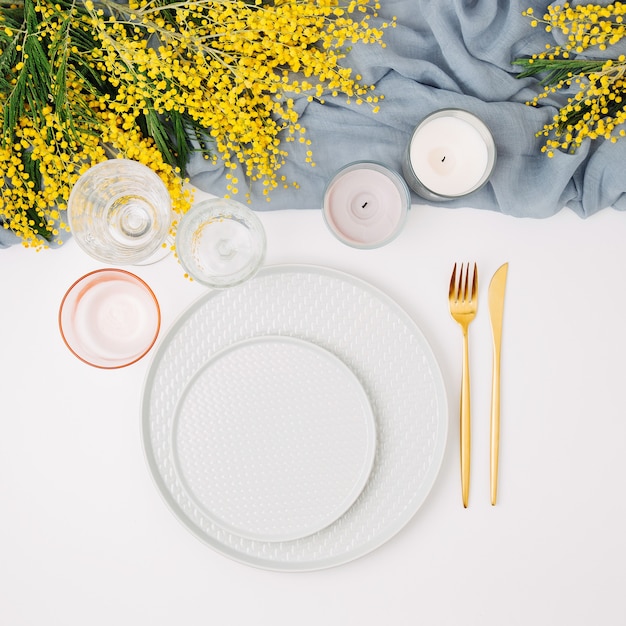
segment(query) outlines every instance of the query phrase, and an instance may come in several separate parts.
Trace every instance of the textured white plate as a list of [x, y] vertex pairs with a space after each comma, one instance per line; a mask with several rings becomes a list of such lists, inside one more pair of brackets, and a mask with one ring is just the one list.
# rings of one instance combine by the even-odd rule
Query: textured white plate
[[334, 355], [312, 343], [288, 337], [269, 336], [240, 341], [214, 355], [191, 380], [182, 395], [175, 412], [172, 446], [177, 473], [189, 496], [208, 517], [227, 530], [246, 538], [264, 541], [290, 541], [317, 532], [332, 523], [348, 509], [363, 489], [371, 470], [375, 453], [375, 429], [372, 411], [365, 392], [354, 374]]
[[[398, 533], [418, 511], [436, 480], [444, 453], [448, 422], [446, 395], [440, 370], [427, 340], [411, 318], [388, 296], [360, 279], [333, 270], [307, 266], [277, 266], [262, 269], [255, 278], [232, 289], [207, 292], [177, 319], [155, 352], [145, 384], [142, 412], [142, 437], [148, 464], [157, 486], [169, 507], [183, 524], [201, 540], [227, 556], [253, 566], [284, 571], [306, 571], [339, 565], [368, 553]], [[367, 393], [376, 421], [377, 446], [375, 460], [368, 482], [352, 506], [333, 523], [314, 534], [293, 541], [273, 542], [248, 539], [226, 530], [207, 515], [189, 495], [176, 470], [171, 443], [178, 401], [189, 382], [214, 354], [237, 342], [269, 335], [289, 336], [311, 342], [333, 353], [351, 369]]]

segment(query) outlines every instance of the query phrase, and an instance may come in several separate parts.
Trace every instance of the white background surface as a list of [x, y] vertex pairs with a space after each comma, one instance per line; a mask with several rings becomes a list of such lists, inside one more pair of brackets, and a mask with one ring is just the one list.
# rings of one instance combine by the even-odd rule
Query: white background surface
[[[103, 266], [84, 255], [71, 240], [59, 250], [37, 253], [17, 247], [0, 252], [2, 295], [0, 311], [2, 404], [0, 416], [0, 622], [1, 626], [199, 625], [361, 625], [572, 626], [625, 625], [626, 549], [626, 327], [626, 216], [608, 209], [584, 221], [567, 210], [548, 220], [524, 220], [478, 210], [414, 206], [403, 234], [382, 250], [356, 251], [333, 239], [316, 210], [260, 213], [268, 234], [268, 263], [314, 263], [350, 272], [384, 290], [410, 313], [433, 345], [449, 391], [450, 435], [441, 473], [427, 501], [401, 533], [370, 555], [331, 570], [298, 574], [270, 573], [233, 562], [197, 541], [172, 515], [154, 486], [144, 460], [140, 436], [140, 396], [151, 356], [123, 370], [103, 371], [82, 364], [64, 347], [57, 328], [57, 308], [67, 287], [83, 273]], [[461, 365], [461, 332], [448, 313], [447, 290], [453, 262], [474, 260], [479, 264], [479, 314], [470, 328], [472, 383], [472, 478], [469, 509], [461, 505], [458, 446], [458, 408]], [[491, 350], [487, 289], [492, 273], [506, 260], [510, 262], [503, 333], [501, 466], [498, 506], [489, 504], [489, 418]], [[153, 287], [163, 311], [162, 338], [177, 315], [203, 293], [203, 287], [186, 281], [174, 258], [133, 270]]]

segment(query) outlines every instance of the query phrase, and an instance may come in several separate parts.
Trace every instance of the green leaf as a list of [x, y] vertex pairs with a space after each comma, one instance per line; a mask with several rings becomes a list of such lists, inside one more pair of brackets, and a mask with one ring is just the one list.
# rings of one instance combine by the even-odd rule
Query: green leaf
[[536, 59], [522, 58], [515, 59], [512, 63], [525, 69], [515, 76], [519, 79], [541, 74], [545, 74], [544, 78], [539, 82], [543, 85], [554, 85], [573, 76], [577, 76], [599, 71], [603, 68], [606, 61], [602, 60], [554, 59]]

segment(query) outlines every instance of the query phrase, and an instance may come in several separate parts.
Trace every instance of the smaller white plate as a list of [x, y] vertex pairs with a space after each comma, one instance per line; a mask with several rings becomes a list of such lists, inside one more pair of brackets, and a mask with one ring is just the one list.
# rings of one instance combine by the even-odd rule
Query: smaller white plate
[[263, 336], [236, 343], [212, 356], [188, 383], [177, 404], [172, 432], [172, 448], [176, 472], [187, 494], [214, 523], [243, 538], [275, 542], [289, 541], [311, 535], [333, 523], [348, 510], [366, 485], [376, 453], [376, 431], [373, 413], [366, 393], [353, 372], [337, 357], [313, 343], [285, 336]]

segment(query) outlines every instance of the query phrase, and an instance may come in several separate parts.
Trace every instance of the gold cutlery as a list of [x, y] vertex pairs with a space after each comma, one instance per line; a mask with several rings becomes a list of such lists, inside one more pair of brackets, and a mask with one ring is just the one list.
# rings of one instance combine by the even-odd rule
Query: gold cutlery
[[492, 387], [490, 422], [490, 474], [491, 504], [496, 505], [498, 478], [499, 449], [500, 429], [500, 363], [502, 326], [505, 290], [508, 268], [508, 263], [504, 263], [495, 273], [490, 282], [488, 293], [488, 301], [490, 314], [493, 342]]
[[449, 305], [451, 316], [461, 327], [463, 335], [463, 354], [462, 377], [460, 404], [460, 451], [463, 507], [468, 507], [470, 475], [470, 449], [471, 445], [470, 424], [470, 385], [468, 329], [470, 322], [475, 318], [477, 310], [477, 300], [478, 282], [477, 267], [474, 262], [472, 274], [470, 278], [470, 264], [461, 264], [457, 281], [457, 266], [455, 262], [450, 282], [449, 293]]

